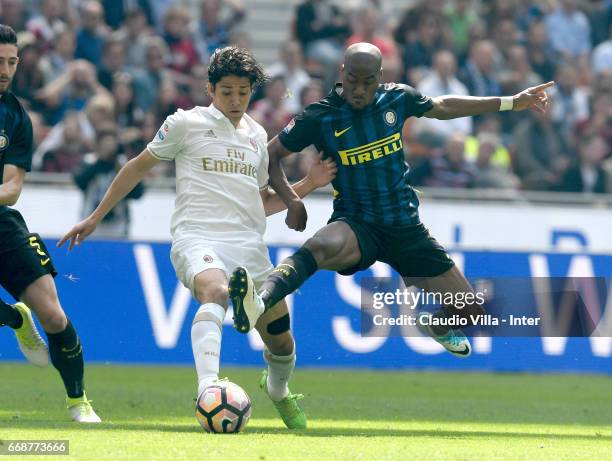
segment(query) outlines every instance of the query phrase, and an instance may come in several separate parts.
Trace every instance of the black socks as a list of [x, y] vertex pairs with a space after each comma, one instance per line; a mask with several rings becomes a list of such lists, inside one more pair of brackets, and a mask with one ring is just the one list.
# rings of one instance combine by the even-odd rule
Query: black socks
[[5, 301], [0, 300], [0, 326], [7, 325], [12, 328], [16, 329], [21, 327], [23, 323], [23, 319], [20, 312], [15, 308], [11, 305], [4, 302]]
[[53, 365], [59, 372], [64, 383], [68, 397], [73, 398], [81, 397], [84, 393], [83, 377], [84, 375], [84, 363], [81, 344], [76, 332], [69, 319], [65, 330], [59, 333], [46, 333], [48, 338], [50, 358]]
[[278, 265], [261, 286], [261, 294], [266, 310], [270, 308], [280, 301], [286, 296], [298, 289], [309, 277], [315, 273], [318, 268], [317, 262], [310, 251], [303, 246], [298, 251]]

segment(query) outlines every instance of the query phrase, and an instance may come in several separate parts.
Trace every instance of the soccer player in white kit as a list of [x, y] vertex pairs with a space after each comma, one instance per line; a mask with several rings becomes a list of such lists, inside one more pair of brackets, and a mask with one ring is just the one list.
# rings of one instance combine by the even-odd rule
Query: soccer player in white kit
[[[262, 69], [247, 50], [234, 47], [226, 47], [215, 52], [210, 61], [208, 90], [213, 102], [209, 107], [196, 107], [187, 111], [179, 110], [168, 117], [145, 150], [121, 169], [98, 206], [91, 215], [76, 225], [57, 243], [59, 247], [70, 239], [70, 250], [92, 233], [105, 215], [143, 179], [144, 175], [160, 161], [176, 161], [176, 203], [171, 226], [172, 240], [171, 259], [177, 275], [201, 305], [194, 318], [191, 333], [192, 345], [198, 379], [198, 394], [218, 379], [222, 324], [228, 304], [228, 274], [238, 265], [246, 266], [257, 287], [273, 269], [263, 238], [267, 216], [286, 209], [284, 203], [268, 186], [267, 134], [246, 112], [254, 86], [266, 81]], [[265, 345], [264, 357], [268, 364], [260, 384], [272, 400], [286, 425], [291, 429], [306, 428], [306, 417], [295, 401], [302, 396], [289, 393], [288, 382], [295, 366], [295, 344], [290, 329], [287, 305], [283, 299], [276, 308], [261, 316], [255, 325]], [[295, 192], [302, 197], [333, 179], [336, 169], [334, 162], [318, 160], [306, 177], [294, 185]]]

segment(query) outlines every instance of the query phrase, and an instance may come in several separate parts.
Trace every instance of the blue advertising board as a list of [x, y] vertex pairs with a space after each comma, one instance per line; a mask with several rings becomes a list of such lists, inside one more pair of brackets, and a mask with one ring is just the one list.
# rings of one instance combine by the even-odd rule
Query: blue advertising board
[[[360, 304], [361, 300], [360, 280], [364, 277], [392, 277], [391, 269], [382, 263], [349, 278], [327, 271], [320, 271], [289, 299], [293, 330], [296, 338], [299, 366], [316, 367], [348, 367], [406, 369], [416, 368], [513, 371], [566, 371], [612, 373], [612, 297], [601, 299], [600, 314], [602, 329], [608, 336], [543, 338], [483, 337], [473, 338], [473, 355], [464, 361], [445, 352], [430, 338], [392, 334], [374, 337], [361, 334]], [[192, 364], [190, 330], [192, 318], [198, 306], [184, 287], [178, 283], [169, 259], [170, 244], [165, 243], [114, 242], [91, 240], [70, 253], [63, 249], [56, 249], [53, 241], [47, 243], [59, 273], [56, 280], [62, 304], [80, 333], [87, 361], [95, 362], [175, 364]], [[455, 251], [452, 256], [468, 277], [604, 277], [609, 280], [612, 274], [612, 256], [589, 254]], [[236, 333], [231, 326], [231, 314], [227, 315], [222, 345], [222, 365], [262, 365], [262, 344], [254, 331], [247, 336]], [[12, 334], [5, 328], [0, 330], [0, 360], [22, 360]], [[295, 249], [286, 247], [270, 247], [272, 262], [280, 261]], [[4, 300], [12, 299], [4, 292], [0, 292]]]

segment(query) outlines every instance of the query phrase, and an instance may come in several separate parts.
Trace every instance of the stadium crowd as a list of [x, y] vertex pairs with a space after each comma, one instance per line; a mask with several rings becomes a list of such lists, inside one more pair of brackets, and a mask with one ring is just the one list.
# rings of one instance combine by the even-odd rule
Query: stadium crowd
[[[510, 95], [535, 84], [555, 79], [548, 113], [525, 112], [450, 120], [412, 119], [404, 129], [404, 142], [414, 185], [468, 188], [495, 188], [600, 193], [612, 193], [612, 0], [413, 0], [399, 15], [383, 0], [355, 0], [348, 9], [328, 0], [307, 0], [296, 6], [290, 39], [280, 44], [279, 61], [266, 68], [271, 80], [255, 96], [249, 112], [273, 137], [306, 105], [323, 97], [337, 80], [344, 47], [361, 40], [376, 44], [383, 53], [384, 81], [408, 83], [430, 97], [449, 93], [479, 96]], [[35, 136], [34, 170], [71, 173], [85, 193], [90, 207], [95, 207], [119, 165], [145, 148], [166, 116], [178, 109], [210, 104], [206, 91], [208, 58], [217, 47], [232, 44], [247, 47], [256, 31], [246, 32], [240, 27], [249, 11], [241, 0], [0, 0], [0, 22], [12, 26], [19, 34], [20, 65], [12, 89], [31, 114]], [[291, 180], [304, 176], [313, 153], [290, 157], [286, 167]], [[172, 162], [163, 162], [155, 175], [173, 176]]]

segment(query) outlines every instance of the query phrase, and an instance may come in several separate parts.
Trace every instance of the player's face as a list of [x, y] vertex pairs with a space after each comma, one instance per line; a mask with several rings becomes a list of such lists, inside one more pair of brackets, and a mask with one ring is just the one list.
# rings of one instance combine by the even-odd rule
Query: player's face
[[208, 89], [216, 108], [220, 110], [235, 126], [239, 123], [247, 108], [251, 98], [252, 90], [250, 81], [247, 77], [231, 76], [225, 76], [214, 86], [209, 83]]
[[372, 103], [380, 81], [381, 75], [381, 71], [377, 71], [373, 72], [369, 69], [349, 68], [345, 67], [343, 73], [343, 97], [353, 109], [360, 110]]
[[18, 51], [17, 46], [10, 44], [0, 44], [0, 93], [5, 93], [10, 88], [12, 80], [15, 74], [19, 60], [17, 53]]

